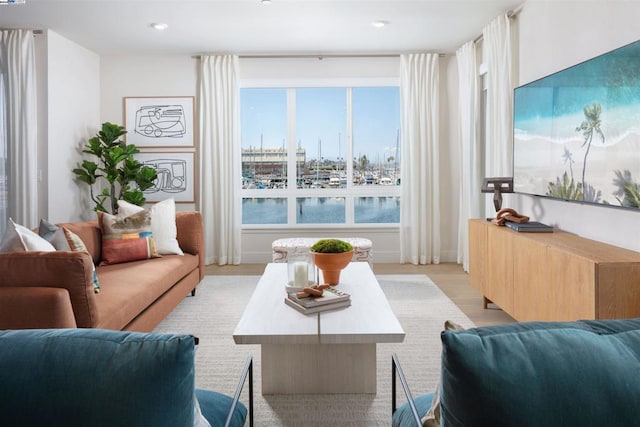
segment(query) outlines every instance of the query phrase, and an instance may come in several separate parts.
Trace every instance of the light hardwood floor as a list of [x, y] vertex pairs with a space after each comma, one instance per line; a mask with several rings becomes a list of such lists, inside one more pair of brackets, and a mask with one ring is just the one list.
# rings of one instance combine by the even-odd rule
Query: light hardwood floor
[[[417, 266], [409, 264], [373, 264], [374, 274], [427, 274], [433, 281], [477, 326], [481, 326], [514, 322], [515, 320], [498, 308], [490, 305], [489, 309], [482, 309], [482, 295], [469, 284], [468, 274], [463, 271], [462, 266], [452, 263], [445, 263], [437, 265], [425, 265]], [[238, 266], [218, 266], [212, 265], [206, 267], [206, 274], [211, 275], [261, 275], [265, 269], [265, 264], [243, 264]]]

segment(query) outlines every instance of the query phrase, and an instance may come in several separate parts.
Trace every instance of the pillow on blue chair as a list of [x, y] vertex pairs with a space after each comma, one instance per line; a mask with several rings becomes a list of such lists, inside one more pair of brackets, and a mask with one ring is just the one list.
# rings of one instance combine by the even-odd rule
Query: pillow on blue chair
[[0, 331], [0, 421], [4, 425], [81, 426], [177, 426], [192, 427], [194, 420], [194, 337], [189, 335], [151, 334], [90, 329], [59, 329], [55, 330], [34, 330]]
[[638, 426], [638, 404], [640, 397], [640, 319], [626, 320], [533, 323], [519, 323], [479, 328], [458, 332], [443, 332], [441, 412], [445, 426], [576, 426]]

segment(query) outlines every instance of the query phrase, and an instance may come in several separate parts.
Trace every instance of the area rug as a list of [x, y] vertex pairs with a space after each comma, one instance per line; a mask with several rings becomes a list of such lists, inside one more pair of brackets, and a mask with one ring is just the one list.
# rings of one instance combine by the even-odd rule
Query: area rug
[[[377, 344], [377, 395], [353, 394], [297, 395], [293, 396], [275, 395], [261, 396], [260, 347], [256, 345], [236, 345], [231, 336], [258, 281], [259, 276], [207, 276], [199, 286], [195, 297], [188, 297], [156, 328], [155, 332], [189, 333], [201, 338], [196, 355], [196, 387], [214, 390], [233, 395], [239, 377], [247, 355], [252, 354], [254, 358], [254, 421], [256, 426], [389, 426], [391, 418], [391, 354], [397, 354], [414, 396], [433, 391], [439, 382], [441, 342], [440, 333], [446, 320], [452, 320], [466, 327], [474, 327], [473, 323], [426, 275], [405, 274], [401, 275], [377, 275], [378, 280], [406, 334], [404, 343]], [[398, 384], [398, 402], [404, 398]], [[241, 399], [247, 403], [247, 386]]]

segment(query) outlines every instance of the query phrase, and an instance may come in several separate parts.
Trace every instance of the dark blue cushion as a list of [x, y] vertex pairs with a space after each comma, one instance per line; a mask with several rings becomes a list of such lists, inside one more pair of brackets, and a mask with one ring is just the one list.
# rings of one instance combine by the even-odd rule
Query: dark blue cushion
[[188, 335], [150, 334], [89, 329], [61, 329], [57, 330], [28, 330], [0, 332], [0, 425], [46, 426], [193, 426], [194, 360], [194, 338]]
[[521, 323], [478, 328], [460, 332], [443, 331], [442, 382], [441, 412], [444, 425], [469, 427], [478, 426], [637, 426], [640, 401], [640, 319], [624, 320], [535, 323]]
[[[392, 425], [395, 427], [416, 427], [416, 423], [410, 408], [409, 403], [405, 403], [399, 407], [398, 407], [392, 418]], [[434, 393], [424, 394], [413, 399], [419, 416], [422, 417], [428, 412], [432, 404]]]
[[[198, 399], [203, 416], [208, 420], [212, 427], [223, 427], [232, 403], [233, 399], [229, 396], [208, 390], [196, 389], [196, 395]], [[230, 426], [235, 427], [239, 427], [244, 426], [247, 414], [247, 408], [239, 401], [232, 418]]]

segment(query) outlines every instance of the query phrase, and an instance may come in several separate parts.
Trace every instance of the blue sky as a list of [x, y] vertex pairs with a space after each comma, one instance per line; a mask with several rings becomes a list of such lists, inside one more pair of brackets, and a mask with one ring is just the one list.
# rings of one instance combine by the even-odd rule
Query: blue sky
[[[296, 94], [296, 125], [297, 139], [307, 151], [307, 159], [316, 159], [318, 155], [318, 139], [322, 140], [322, 157], [331, 160], [346, 156], [346, 88], [300, 88]], [[399, 87], [378, 87], [374, 88], [353, 88], [353, 111], [354, 156], [366, 155], [371, 162], [384, 161], [391, 156], [395, 156], [396, 139], [399, 126]], [[286, 135], [286, 89], [241, 89], [241, 114], [242, 148], [260, 147], [260, 138], [262, 134], [264, 148], [281, 148]]]

